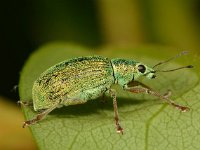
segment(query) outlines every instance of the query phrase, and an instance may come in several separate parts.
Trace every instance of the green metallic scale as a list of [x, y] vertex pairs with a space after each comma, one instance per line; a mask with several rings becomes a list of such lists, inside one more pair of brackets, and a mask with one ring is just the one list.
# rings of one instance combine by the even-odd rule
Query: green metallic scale
[[[34, 110], [40, 112], [33, 120], [25, 121], [23, 127], [33, 124], [44, 118], [46, 115], [56, 108], [59, 108], [63, 106], [73, 105], [85, 103], [89, 100], [95, 99], [101, 96], [105, 93], [110, 94], [113, 99], [114, 112], [115, 116], [115, 121], [117, 132], [123, 133], [123, 130], [119, 123], [118, 112], [117, 107], [116, 92], [110, 87], [114, 84], [118, 84], [125, 90], [134, 93], [144, 93], [153, 95], [158, 97], [164, 100], [170, 104], [183, 111], [189, 110], [188, 108], [174, 103], [169, 97], [168, 95], [162, 95], [154, 91], [147, 86], [143, 84], [136, 81], [140, 76], [144, 76], [149, 79], [156, 78], [155, 74], [157, 71], [139, 62], [133, 60], [119, 59], [121, 58], [114, 59], [110, 59], [100, 56], [89, 56], [85, 57], [80, 57], [72, 59], [67, 60], [57, 64], [51, 67], [41, 74], [38, 79], [34, 82], [33, 86], [32, 91], [33, 104]], [[191, 68], [192, 66], [181, 67], [184, 68]], [[19, 103], [25, 104], [25, 102], [21, 102]], [[173, 71], [172, 69], [167, 71]], [[161, 64], [157, 64], [156, 66]], [[176, 70], [181, 68], [177, 68]]]

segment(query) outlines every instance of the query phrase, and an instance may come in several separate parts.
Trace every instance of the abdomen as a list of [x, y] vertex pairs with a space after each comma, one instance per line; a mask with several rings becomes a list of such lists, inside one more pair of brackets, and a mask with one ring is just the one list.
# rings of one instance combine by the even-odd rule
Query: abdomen
[[103, 57], [97, 56], [90, 56], [88, 57], [81, 57], [62, 62], [50, 68], [40, 75], [40, 76], [35, 82], [33, 86], [33, 91], [32, 89], [33, 97], [34, 109], [37, 110], [42, 109], [46, 109], [50, 107], [56, 103], [62, 102], [63, 105], [71, 105], [79, 103], [77, 102], [82, 102], [99, 97], [103, 93], [114, 83], [113, 71], [111, 63], [109, 59]]

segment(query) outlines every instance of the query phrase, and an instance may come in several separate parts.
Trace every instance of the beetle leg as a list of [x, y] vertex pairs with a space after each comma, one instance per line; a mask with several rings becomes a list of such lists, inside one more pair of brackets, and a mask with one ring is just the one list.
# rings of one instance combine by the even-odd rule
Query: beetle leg
[[31, 101], [17, 101], [17, 104], [24, 106], [33, 107], [33, 102]]
[[123, 129], [120, 125], [119, 122], [119, 118], [117, 104], [116, 94], [115, 90], [111, 89], [110, 90], [109, 92], [110, 94], [113, 99], [114, 114], [115, 123], [116, 125], [117, 133], [119, 133], [123, 134]]
[[30, 125], [34, 124], [41, 120], [48, 114], [58, 106], [60, 105], [58, 104], [56, 104], [50, 108], [47, 109], [38, 114], [37, 115], [36, 117], [30, 120], [24, 122], [23, 124], [23, 128]]
[[169, 98], [172, 94], [171, 90], [168, 90], [163, 96], [167, 98]]
[[33, 102], [31, 101], [18, 101], [17, 104], [23, 106], [23, 107], [27, 107], [31, 109], [33, 111], [34, 111], [33, 104]]
[[[182, 111], [183, 112], [185, 112], [189, 110], [189, 108], [185, 106], [180, 106], [182, 105], [177, 104], [172, 100], [169, 98], [170, 92], [169, 93], [169, 94], [162, 95], [159, 93], [153, 90], [147, 86], [142, 83], [135, 81], [134, 81], [135, 83], [128, 84], [127, 86], [124, 87], [124, 89], [130, 92], [135, 93], [143, 93], [152, 95], [157, 97], [163, 100], [169, 104]], [[136, 86], [129, 87], [128, 85], [134, 85]]]
[[103, 104], [105, 104], [107, 100], [106, 101], [106, 97], [105, 93], [103, 93], [100, 99], [100, 102]]

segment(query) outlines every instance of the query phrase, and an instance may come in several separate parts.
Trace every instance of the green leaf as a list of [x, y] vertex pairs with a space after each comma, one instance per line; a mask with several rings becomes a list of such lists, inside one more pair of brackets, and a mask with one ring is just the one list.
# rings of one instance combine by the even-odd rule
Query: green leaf
[[[106, 102], [102, 103], [100, 98], [81, 105], [68, 106], [57, 109], [48, 115], [45, 119], [34, 125], [30, 126], [33, 135], [40, 149], [118, 149], [130, 149], [147, 150], [155, 149], [164, 150], [168, 149], [172, 150], [197, 149], [200, 147], [200, 114], [200, 86], [199, 81], [200, 73], [198, 61], [200, 56], [193, 54], [189, 54], [188, 56], [184, 56], [165, 65], [162, 69], [172, 68], [190, 64], [194, 65], [195, 69], [187, 69], [174, 72], [164, 73], [158, 73], [156, 79], [150, 80], [143, 78], [142, 82], [164, 94], [169, 88], [172, 92], [172, 99], [180, 104], [188, 106], [192, 109], [189, 112], [183, 113], [164, 103], [160, 100], [152, 96], [142, 94], [134, 95], [122, 90], [117, 86], [118, 98], [118, 106], [121, 126], [124, 128], [124, 135], [116, 133], [113, 115], [112, 99], [106, 96]], [[79, 56], [94, 55], [102, 55], [111, 58], [131, 58], [145, 63], [151, 66], [172, 56], [178, 53], [174, 48], [170, 48], [155, 46], [151, 46], [136, 48], [105, 48], [98, 51], [90, 51], [85, 48], [71, 44], [61, 43], [52, 43], [42, 47], [32, 54], [21, 72], [20, 85], [20, 98], [24, 101], [32, 101], [31, 90], [33, 83], [42, 72], [51, 66], [61, 61]], [[31, 119], [37, 114], [29, 108], [23, 108], [26, 120]]]

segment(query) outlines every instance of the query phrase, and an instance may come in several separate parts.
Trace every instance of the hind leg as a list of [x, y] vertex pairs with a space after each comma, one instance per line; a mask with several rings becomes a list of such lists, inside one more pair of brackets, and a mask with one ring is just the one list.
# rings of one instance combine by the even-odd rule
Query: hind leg
[[17, 104], [24, 106], [33, 107], [33, 102], [31, 101], [17, 101]]
[[51, 107], [47, 109], [46, 109], [38, 114], [37, 113], [36, 117], [30, 120], [25, 121], [23, 124], [23, 128], [30, 125], [34, 124], [41, 120], [48, 114], [60, 105], [58, 104], [56, 104]]

